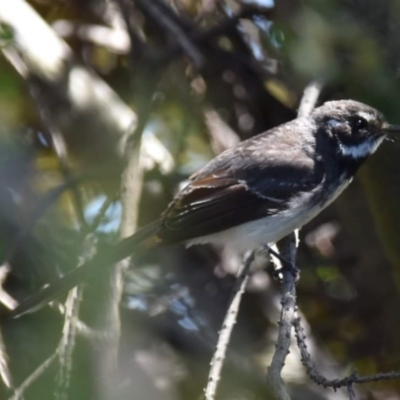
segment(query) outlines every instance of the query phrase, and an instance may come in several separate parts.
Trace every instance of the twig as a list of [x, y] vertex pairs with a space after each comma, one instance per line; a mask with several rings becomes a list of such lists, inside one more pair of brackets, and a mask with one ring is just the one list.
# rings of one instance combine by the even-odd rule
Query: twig
[[[282, 307], [280, 319], [278, 323], [279, 327], [276, 348], [272, 361], [268, 370], [267, 379], [274, 398], [278, 400], [291, 400], [282, 381], [281, 374], [286, 358], [288, 354], [291, 341], [291, 336], [292, 324], [294, 319], [296, 304], [296, 278], [293, 274], [293, 271], [289, 269], [283, 262], [281, 266], [282, 274], [282, 296], [281, 303]], [[296, 259], [297, 243], [296, 234], [293, 233], [281, 241], [280, 248], [280, 254], [283, 259], [295, 266]], [[281, 260], [277, 259], [278, 265]]]
[[104, 343], [105, 339], [109, 336], [107, 332], [103, 330], [104, 331], [99, 331], [92, 328], [87, 325], [87, 324], [80, 320], [76, 320], [76, 326], [77, 334], [78, 334], [82, 337], [87, 339], [88, 341], [89, 339], [93, 346], [96, 342], [100, 344]]
[[293, 325], [295, 330], [297, 343], [300, 350], [302, 364], [305, 366], [307, 373], [314, 382], [326, 388], [330, 387], [336, 390], [342, 387], [346, 387], [349, 393], [350, 399], [353, 399], [354, 392], [351, 386], [355, 383], [360, 384], [377, 381], [395, 379], [400, 377], [400, 371], [394, 371], [365, 376], [359, 376], [357, 372], [355, 371], [345, 378], [329, 380], [320, 374], [318, 372], [312, 360], [305, 341], [306, 338], [300, 322], [300, 317], [293, 320]]
[[112, 196], [108, 196], [104, 201], [100, 209], [90, 225], [89, 230], [90, 232], [94, 232], [99, 226], [104, 218], [107, 212], [107, 211], [111, 205], [116, 199], [116, 195]]
[[59, 400], [66, 400], [68, 397], [67, 393], [70, 385], [70, 380], [73, 361], [73, 351], [75, 347], [77, 330], [76, 322], [78, 318], [79, 308], [82, 292], [82, 288], [78, 286], [70, 291], [66, 302], [65, 317], [61, 341], [60, 341], [58, 353], [59, 357], [59, 369], [56, 382], [56, 387], [55, 398]]
[[0, 375], [6, 387], [10, 389], [13, 388], [13, 381], [10, 369], [9, 370], [8, 360], [9, 360], [6, 348], [1, 330], [0, 331]]
[[[28, 80], [31, 96], [35, 101], [41, 120], [51, 137], [54, 151], [58, 158], [60, 170], [66, 180], [70, 179], [72, 175], [69, 165], [68, 160], [67, 148], [64, 137], [59, 130], [53, 120], [47, 106], [47, 102], [41, 94], [38, 86], [34, 80]], [[85, 219], [80, 189], [75, 185], [71, 186], [71, 190], [76, 216], [77, 216], [83, 231], [88, 231], [88, 225]]]
[[[204, 45], [212, 39], [214, 39], [225, 34], [230, 31], [239, 23], [241, 19], [251, 18], [257, 15], [262, 15], [268, 18], [272, 17], [273, 13], [273, 9], [269, 8], [262, 8], [251, 6], [244, 6], [239, 13], [229, 18], [225, 18], [222, 22], [206, 31], [197, 30], [191, 33], [190, 40], [197, 45]], [[183, 53], [182, 48], [177, 45], [173, 46], [160, 56], [158, 61], [163, 62], [169, 61]]]
[[[13, 387], [13, 381], [10, 369], [8, 363], [8, 356], [2, 333], [0, 327], [0, 376], [4, 383], [6, 387], [11, 388]], [[3, 285], [9, 272], [10, 272], [10, 268], [8, 263], [4, 263], [4, 264], [0, 266], [0, 302], [9, 309], [12, 310], [16, 308], [18, 304], [16, 300], [12, 297], [3, 289]]]
[[[50, 127], [49, 125], [47, 126], [51, 136], [54, 149], [59, 161], [60, 170], [63, 175], [65, 179], [69, 179], [72, 175], [70, 168], [68, 164], [67, 155], [66, 144], [63, 136], [60, 131], [54, 127], [56, 126]], [[82, 232], [88, 232], [88, 225], [85, 219], [83, 208], [83, 203], [80, 188], [81, 187], [73, 186], [71, 192], [76, 215], [81, 227]]]
[[236, 322], [242, 296], [245, 290], [249, 277], [249, 271], [255, 256], [254, 250], [246, 259], [242, 265], [235, 283], [232, 293], [232, 297], [223, 322], [221, 330], [219, 334], [217, 346], [211, 362], [211, 366], [205, 391], [205, 400], [214, 400], [215, 398], [218, 385], [228, 346], [233, 328]]
[[[147, 99], [142, 104], [142, 112], [138, 113], [139, 118], [137, 127], [128, 139], [125, 147], [127, 163], [122, 174], [121, 189], [121, 200], [122, 212], [120, 230], [120, 238], [123, 239], [129, 237], [135, 232], [137, 224], [139, 205], [142, 191], [143, 169], [143, 160], [140, 155], [142, 134], [149, 116], [152, 104], [151, 98], [153, 93], [151, 93]], [[101, 373], [104, 378], [108, 378], [115, 379], [118, 363], [118, 355], [121, 326], [120, 315], [120, 305], [123, 294], [123, 284], [125, 274], [129, 267], [130, 261], [130, 256], [118, 262], [111, 271], [110, 278], [110, 287], [104, 312], [105, 318], [104, 330], [106, 328], [108, 333], [107, 340], [106, 352], [102, 357], [103, 361], [100, 366], [102, 368]], [[113, 387], [108, 381], [107, 388]]]
[[176, 44], [193, 62], [197, 68], [201, 68], [204, 63], [204, 58], [203, 56], [191, 38], [190, 31], [188, 34], [187, 30], [180, 26], [179, 21], [171, 16], [173, 12], [171, 9], [157, 0], [150, 1], [146, 0], [137, 0], [137, 2], [140, 6], [164, 31], [166, 33], [172, 38], [173, 38]]
[[78, 176], [72, 176], [56, 187], [51, 189], [40, 198], [34, 206], [32, 211], [25, 222], [15, 241], [5, 257], [5, 260], [9, 261], [16, 253], [17, 251], [34, 227], [36, 223], [43, 215], [50, 206], [57, 201], [62, 194], [66, 191], [86, 180], [99, 179], [99, 174], [90, 173]]
[[54, 30], [63, 38], [69, 38], [71, 37], [100, 46], [104, 47], [118, 54], [126, 54], [129, 50], [129, 37], [126, 31], [121, 29], [115, 29], [104, 26], [91, 24], [87, 24], [66, 20], [57, 20], [52, 25]]
[[[24, 391], [43, 374], [57, 357], [60, 361], [60, 367], [59, 374], [57, 378], [57, 386], [55, 395], [57, 399], [66, 399], [66, 392], [69, 386], [72, 366], [72, 354], [75, 347], [75, 337], [82, 325], [78, 319], [78, 314], [81, 295], [81, 287], [76, 287], [70, 291], [66, 302], [64, 323], [62, 336], [58, 345], [54, 353], [39, 366], [19, 387], [15, 389], [13, 396], [8, 400], [16, 400], [22, 398]], [[80, 259], [80, 263], [84, 263], [93, 256], [94, 247], [92, 237], [88, 235], [84, 244], [84, 256]]]
[[120, 14], [123, 19], [125, 23], [126, 29], [130, 40], [130, 44], [129, 49], [130, 59], [132, 63], [138, 60], [135, 59], [140, 59], [143, 54], [144, 50], [144, 42], [142, 38], [134, 28], [132, 25], [130, 18], [132, 13], [129, 6], [125, 0], [116, 0], [120, 10]]
[[25, 391], [27, 389], [48, 369], [58, 356], [58, 352], [56, 350], [51, 356], [46, 359], [43, 363], [38, 366], [34, 372], [25, 379], [19, 387], [15, 389], [14, 394], [7, 400], [18, 400], [22, 399]]
[[318, 100], [320, 93], [322, 89], [323, 85], [322, 81], [315, 80], [308, 84], [304, 91], [298, 110], [298, 117], [307, 117], [311, 113], [315, 106]]
[[[123, 288], [124, 276], [130, 264], [130, 258], [128, 257], [117, 263], [112, 269], [110, 275], [110, 284], [104, 309], [100, 311], [104, 314], [104, 321], [102, 329], [107, 330], [106, 344], [100, 365], [102, 380], [106, 379], [105, 389], [109, 390], [114, 387], [113, 380], [115, 379], [118, 366], [118, 357], [121, 326], [120, 313], [120, 305], [123, 294]], [[122, 211], [120, 231], [120, 237], [123, 239], [133, 234], [136, 228], [139, 203], [141, 195], [143, 169], [140, 163], [140, 141], [136, 143], [128, 158], [128, 162], [123, 173], [121, 185], [121, 199]]]
[[215, 154], [217, 154], [227, 149], [227, 148], [232, 147], [238, 143], [240, 139], [236, 132], [234, 132], [224, 120], [220, 116], [217, 111], [210, 109], [206, 109], [204, 112], [205, 122], [212, 140], [211, 141], [211, 145], [213, 149]]
[[355, 392], [352, 386], [353, 385], [349, 385], [348, 384], [347, 389], [349, 396], [349, 400], [356, 400], [356, 397]]
[[18, 302], [10, 295], [3, 289], [3, 285], [10, 271], [10, 266], [8, 262], [6, 261], [0, 267], [0, 303], [10, 310], [14, 310], [18, 305]]

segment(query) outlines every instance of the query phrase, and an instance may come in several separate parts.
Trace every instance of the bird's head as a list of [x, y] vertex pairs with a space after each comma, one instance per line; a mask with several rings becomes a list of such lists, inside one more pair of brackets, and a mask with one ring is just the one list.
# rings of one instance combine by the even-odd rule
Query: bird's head
[[375, 109], [362, 103], [351, 100], [339, 100], [327, 102], [313, 111], [311, 115], [314, 119], [318, 127], [322, 129], [326, 133], [336, 142], [338, 151], [342, 156], [357, 159], [363, 159], [374, 153], [388, 133], [393, 132], [400, 132], [400, 126], [389, 125], [382, 114]]

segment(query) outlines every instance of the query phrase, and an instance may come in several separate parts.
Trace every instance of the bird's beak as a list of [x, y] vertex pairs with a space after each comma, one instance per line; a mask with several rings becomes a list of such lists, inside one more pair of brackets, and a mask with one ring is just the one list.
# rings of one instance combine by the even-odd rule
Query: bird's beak
[[400, 125], [393, 125], [386, 123], [384, 123], [382, 127], [383, 131], [386, 133], [400, 133]]

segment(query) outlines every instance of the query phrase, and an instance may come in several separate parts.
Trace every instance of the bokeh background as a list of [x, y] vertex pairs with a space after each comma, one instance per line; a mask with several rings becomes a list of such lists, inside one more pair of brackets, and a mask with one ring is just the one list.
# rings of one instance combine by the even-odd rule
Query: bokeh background
[[[126, 232], [156, 219], [188, 177], [216, 154], [240, 141], [294, 118], [305, 87], [315, 81], [322, 87], [319, 103], [333, 99], [351, 98], [370, 104], [383, 112], [391, 123], [400, 123], [400, 2], [396, 0], [314, 0], [238, 1], [225, 0], [0, 0], [0, 310], [1, 314], [0, 399], [84, 399], [191, 400], [201, 398], [215, 345], [241, 256], [212, 246], [167, 248], [131, 261], [120, 304], [108, 270], [99, 269], [98, 275], [66, 301], [66, 296], [34, 313], [15, 319], [7, 319], [7, 310], [97, 252], [106, 243], [113, 243]], [[392, 137], [363, 167], [350, 187], [330, 207], [302, 229], [298, 260], [302, 275], [298, 285], [298, 304], [307, 332], [309, 348], [320, 372], [333, 379], [357, 369], [361, 375], [400, 369], [400, 142]], [[269, 399], [265, 376], [274, 348], [280, 308], [280, 286], [271, 276], [268, 260], [259, 259], [267, 267], [252, 274], [233, 335], [218, 394], [218, 399]], [[347, 393], [318, 387], [308, 379], [294, 344], [283, 373], [293, 399], [347, 399]], [[359, 399], [400, 399], [400, 379], [356, 387]], [[126, 170], [132, 171], [132, 179], [126, 179]]]

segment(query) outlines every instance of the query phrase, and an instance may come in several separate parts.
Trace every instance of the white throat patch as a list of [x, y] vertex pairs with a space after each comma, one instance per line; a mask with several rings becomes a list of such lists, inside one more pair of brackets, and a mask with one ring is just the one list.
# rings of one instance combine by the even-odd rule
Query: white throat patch
[[339, 144], [339, 150], [342, 155], [355, 158], [355, 159], [362, 158], [374, 153], [382, 142], [385, 136], [381, 136], [381, 137], [370, 139], [361, 143], [353, 145], [349, 145], [345, 144], [338, 140]]

